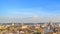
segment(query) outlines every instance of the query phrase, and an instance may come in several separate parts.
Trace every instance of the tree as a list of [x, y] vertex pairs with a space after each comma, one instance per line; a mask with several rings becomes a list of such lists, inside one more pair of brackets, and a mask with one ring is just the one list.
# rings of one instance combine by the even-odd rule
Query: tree
[[42, 34], [39, 32], [35, 32], [32, 34]]

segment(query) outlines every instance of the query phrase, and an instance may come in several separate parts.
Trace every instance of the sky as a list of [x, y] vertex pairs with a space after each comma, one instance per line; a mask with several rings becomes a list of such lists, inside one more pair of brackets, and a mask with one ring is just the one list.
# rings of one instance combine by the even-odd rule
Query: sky
[[[32, 17], [32, 18], [36, 17], [35, 18], [37, 17], [39, 20], [41, 17], [41, 21], [46, 21], [47, 21], [47, 17], [49, 20], [49, 18], [53, 19], [57, 21], [59, 21], [60, 13], [60, 0], [0, 0], [0, 21], [3, 22], [3, 21], [6, 22], [3, 20], [9, 20], [7, 19], [13, 18], [13, 19], [16, 18], [26, 18], [27, 19]], [[30, 21], [32, 21], [31, 19]], [[8, 17], [9, 18], [7, 18], [7, 17]], [[42, 19], [42, 17], [43, 17], [43, 18]], [[46, 20], [45, 19], [46, 17]], [[19, 20], [20, 19], [18, 19], [18, 20]], [[23, 19], [23, 20], [24, 20], [25, 19]], [[26, 21], [27, 21], [27, 20], [26, 19]]]

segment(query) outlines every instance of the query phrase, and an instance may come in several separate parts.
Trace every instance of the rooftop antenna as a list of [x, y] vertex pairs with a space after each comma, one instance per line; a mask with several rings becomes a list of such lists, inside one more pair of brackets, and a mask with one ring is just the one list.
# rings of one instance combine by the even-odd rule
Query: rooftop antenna
[[[21, 26], [22, 25], [24, 25], [24, 20], [22, 20]], [[22, 18], [23, 19], [23, 15]]]
[[38, 16], [34, 16], [33, 18], [34, 22], [33, 20], [35, 26], [37, 26], [37, 24], [36, 19], [37, 21]]

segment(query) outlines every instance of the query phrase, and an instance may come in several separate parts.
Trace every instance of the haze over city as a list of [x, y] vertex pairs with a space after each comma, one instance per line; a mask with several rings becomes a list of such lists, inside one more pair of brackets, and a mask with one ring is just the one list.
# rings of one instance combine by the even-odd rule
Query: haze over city
[[36, 23], [41, 22], [50, 22], [48, 21], [53, 20], [55, 22], [60, 22], [60, 0], [0, 0], [0, 22], [3, 23], [7, 23], [14, 22], [19, 23], [17, 22], [22, 23], [23, 22], [27, 23], [31, 23], [36, 22]]

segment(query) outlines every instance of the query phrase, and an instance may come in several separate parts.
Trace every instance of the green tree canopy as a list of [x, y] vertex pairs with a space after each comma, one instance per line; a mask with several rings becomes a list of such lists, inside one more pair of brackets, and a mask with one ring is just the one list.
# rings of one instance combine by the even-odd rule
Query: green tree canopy
[[42, 34], [39, 32], [35, 32], [32, 34]]

